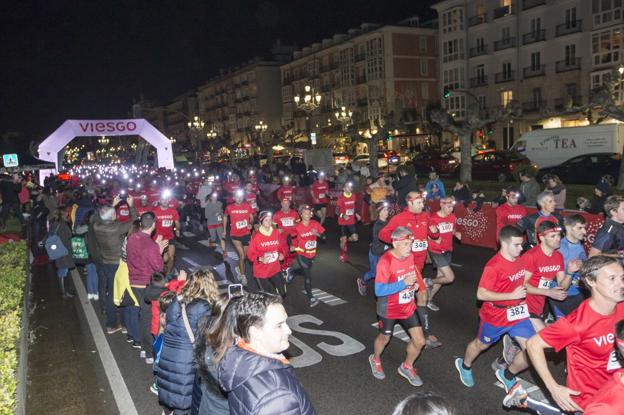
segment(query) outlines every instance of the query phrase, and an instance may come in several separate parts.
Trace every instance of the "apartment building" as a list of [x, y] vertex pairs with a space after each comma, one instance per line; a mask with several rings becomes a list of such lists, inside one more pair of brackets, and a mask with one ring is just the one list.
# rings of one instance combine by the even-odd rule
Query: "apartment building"
[[[439, 93], [443, 94], [445, 88], [451, 91], [451, 96], [443, 101], [447, 109], [458, 119], [465, 118], [467, 107], [478, 108], [481, 116], [485, 117], [499, 106], [506, 106], [512, 101], [523, 109], [521, 118], [497, 122], [493, 129], [493, 138], [499, 148], [509, 148], [522, 133], [536, 128], [583, 125], [588, 122], [581, 114], [561, 115], [562, 111], [571, 106], [587, 104], [592, 84], [596, 84], [610, 71], [595, 63], [605, 59], [605, 67], [613, 64], [614, 52], [612, 47], [605, 47], [606, 42], [620, 41], [613, 9], [601, 10], [602, 3], [621, 4], [621, 0], [595, 0], [445, 0], [431, 6], [438, 12], [439, 23], [440, 73], [441, 83]], [[593, 29], [596, 15], [611, 16], [594, 36]], [[598, 8], [594, 15], [591, 7]], [[593, 53], [591, 44], [596, 41]]]
[[[438, 100], [438, 72], [436, 33], [432, 23], [421, 23], [418, 18], [411, 18], [397, 24], [383, 26], [367, 23], [344, 34], [338, 34], [294, 52], [292, 61], [281, 66], [282, 123], [299, 132], [304, 141], [308, 139], [308, 133], [314, 132], [327, 142], [342, 135], [342, 130], [334, 115], [335, 111], [343, 106], [353, 113], [352, 122], [358, 125], [367, 125], [368, 121], [379, 118], [392, 111], [412, 111], [416, 119], [411, 131], [404, 132], [406, 137], [413, 137], [428, 104]], [[303, 94], [306, 85], [321, 95], [320, 107], [309, 115], [297, 108], [294, 97]], [[398, 145], [400, 140], [395, 140], [394, 145]]]

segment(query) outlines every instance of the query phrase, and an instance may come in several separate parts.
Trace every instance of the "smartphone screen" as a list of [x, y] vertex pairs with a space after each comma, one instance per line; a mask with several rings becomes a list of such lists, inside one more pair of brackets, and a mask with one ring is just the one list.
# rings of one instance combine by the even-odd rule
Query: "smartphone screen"
[[228, 286], [228, 299], [231, 299], [232, 297], [241, 296], [243, 295], [243, 288], [242, 284], [231, 284], [229, 285]]

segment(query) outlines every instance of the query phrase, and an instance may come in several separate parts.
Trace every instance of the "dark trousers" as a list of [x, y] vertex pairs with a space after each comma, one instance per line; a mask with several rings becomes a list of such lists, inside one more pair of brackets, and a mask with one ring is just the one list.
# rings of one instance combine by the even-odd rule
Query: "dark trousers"
[[99, 272], [98, 287], [100, 302], [104, 304], [104, 309], [106, 316], [106, 327], [114, 327], [118, 324], [117, 312], [117, 308], [114, 302], [114, 284], [115, 274], [119, 264], [99, 264], [100, 274]]
[[269, 278], [260, 278], [254, 277], [253, 280], [256, 283], [258, 291], [263, 291], [269, 293], [277, 293], [283, 297], [286, 295], [286, 291], [283, 279], [281, 272], [280, 272]]
[[5, 224], [11, 210], [13, 211], [22, 226], [25, 226], [26, 221], [21, 211], [21, 206], [19, 202], [5, 202], [2, 204], [2, 208], [0, 212], [0, 221]]
[[[130, 306], [129, 318], [132, 322], [131, 325], [133, 332], [131, 336], [134, 340], [140, 342], [143, 350], [145, 350], [147, 358], [153, 358], [153, 337], [151, 333], [151, 321], [152, 317], [151, 306], [151, 302], [145, 302], [145, 288], [131, 287], [139, 303], [139, 307]], [[128, 332], [130, 335], [130, 327]]]
[[306, 293], [309, 298], [313, 298], [311, 279], [312, 279], [311, 270], [314, 260], [297, 254], [297, 261], [302, 272], [304, 277], [304, 285]]

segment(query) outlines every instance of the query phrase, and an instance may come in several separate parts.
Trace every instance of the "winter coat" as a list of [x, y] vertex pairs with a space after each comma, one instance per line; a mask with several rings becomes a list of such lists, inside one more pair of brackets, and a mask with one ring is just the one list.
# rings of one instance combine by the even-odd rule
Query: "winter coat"
[[[196, 371], [193, 362], [193, 346], [183, 322], [181, 306], [179, 301], [174, 301], [167, 309], [163, 344], [157, 371], [157, 383], [159, 390], [159, 403], [171, 409], [187, 409], [191, 408], [192, 394]], [[203, 316], [211, 315], [211, 307], [205, 300], [196, 300], [186, 306], [187, 315], [192, 332], [196, 338], [198, 323]]]
[[72, 233], [68, 223], [63, 220], [55, 221], [50, 224], [50, 232], [54, 232], [58, 235], [66, 249], [68, 250], [68, 255], [55, 260], [55, 266], [57, 269], [64, 268], [74, 268], [75, 266], [74, 262], [72, 258], [72, 242], [71, 244]]
[[238, 415], [252, 414], [257, 415], [311, 415], [317, 413], [302, 385], [296, 377], [292, 366], [274, 358], [263, 356], [236, 346], [231, 346], [226, 352], [218, 367], [218, 378], [220, 386], [228, 395], [231, 414]]
[[413, 175], [407, 174], [409, 175], [401, 176], [398, 181], [393, 181], [392, 186], [397, 193], [398, 202], [400, 206], [405, 207], [407, 203], [406, 200], [407, 195], [409, 192], [419, 190], [415, 179]]
[[118, 264], [120, 259], [123, 236], [127, 234], [133, 222], [137, 217], [134, 207], [130, 207], [131, 216], [131, 220], [123, 223], [116, 221], [104, 221], [99, 218], [93, 222], [93, 228], [100, 254], [102, 263], [107, 264]]

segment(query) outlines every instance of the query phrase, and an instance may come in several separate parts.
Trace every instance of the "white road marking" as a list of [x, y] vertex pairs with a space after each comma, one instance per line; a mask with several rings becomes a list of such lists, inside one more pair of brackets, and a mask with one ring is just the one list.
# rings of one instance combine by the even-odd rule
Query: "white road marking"
[[[313, 288], [312, 291], [313, 296], [330, 306], [335, 306], [347, 303], [348, 302], [344, 300], [326, 292], [317, 288]], [[302, 290], [302, 293], [306, 294], [305, 290]]]
[[459, 268], [461, 268], [463, 265], [455, 263], [453, 263], [452, 261], [451, 266]]
[[[399, 325], [395, 325], [394, 328], [393, 332], [393, 336], [407, 343], [410, 339], [409, 334], [405, 332], [401, 326]], [[378, 322], [374, 322], [376, 323], [370, 324], [374, 327], [378, 329]]]
[[104, 332], [91, 303], [87, 298], [86, 291], [78, 271], [75, 269], [71, 271], [71, 277], [78, 295], [79, 301], [86, 318], [91, 333], [110, 386], [118, 409], [121, 414], [138, 415], [138, 412], [134, 403], [108, 343], [105, 337]]

